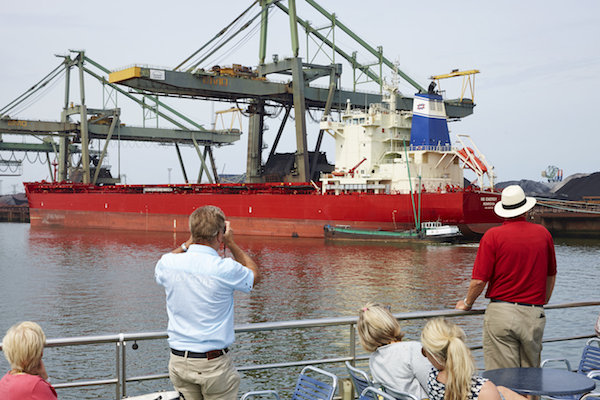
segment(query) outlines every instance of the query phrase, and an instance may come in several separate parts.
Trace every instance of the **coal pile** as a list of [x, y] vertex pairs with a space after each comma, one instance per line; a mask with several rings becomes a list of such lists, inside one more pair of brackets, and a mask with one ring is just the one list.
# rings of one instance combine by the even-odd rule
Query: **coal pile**
[[519, 185], [528, 196], [539, 197], [554, 197], [552, 190], [552, 184], [547, 183], [528, 180], [522, 180], [516, 181], [508, 181], [497, 183], [494, 188], [501, 190], [510, 185]]
[[510, 181], [499, 182], [495, 186], [496, 189], [501, 190], [510, 185], [518, 185], [522, 187], [527, 196], [539, 197], [566, 200], [577, 201], [583, 200], [583, 197], [594, 196], [600, 196], [600, 172], [596, 172], [591, 174], [573, 174], [566, 178], [563, 182], [553, 183], [540, 182], [528, 180]]
[[571, 179], [556, 191], [557, 195], [566, 197], [569, 200], [583, 200], [583, 197], [592, 196], [600, 196], [600, 172], [596, 172], [585, 176]]
[[0, 195], [0, 206], [26, 206], [28, 202], [25, 193], [18, 193], [20, 194], [8, 195]]

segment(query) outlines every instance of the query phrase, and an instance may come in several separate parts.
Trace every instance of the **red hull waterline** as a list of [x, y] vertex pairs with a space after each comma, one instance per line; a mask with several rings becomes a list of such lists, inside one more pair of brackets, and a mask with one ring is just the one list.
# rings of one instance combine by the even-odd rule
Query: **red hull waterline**
[[414, 228], [415, 210], [421, 210], [420, 221], [439, 221], [445, 224], [458, 225], [465, 236], [481, 235], [489, 228], [501, 222], [493, 211], [493, 206], [499, 199], [499, 193], [481, 191], [462, 191], [443, 193], [422, 193], [420, 197], [414, 194], [415, 208], [409, 194], [374, 194], [370, 193], [334, 194], [322, 194], [307, 184], [205, 185], [134, 185], [97, 186], [78, 184], [52, 184], [42, 183], [25, 183], [30, 210], [31, 226], [50, 226], [152, 231], [188, 232], [188, 216], [195, 209], [204, 205], [216, 205], [224, 211], [236, 234], [289, 237], [323, 237], [323, 225], [349, 225], [356, 228], [389, 230]]

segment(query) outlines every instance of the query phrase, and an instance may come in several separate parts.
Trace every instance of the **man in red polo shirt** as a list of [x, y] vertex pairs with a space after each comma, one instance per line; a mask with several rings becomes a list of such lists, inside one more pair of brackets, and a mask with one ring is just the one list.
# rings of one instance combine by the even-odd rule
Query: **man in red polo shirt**
[[537, 203], [534, 198], [526, 197], [521, 187], [512, 184], [503, 190], [500, 202], [495, 205], [495, 213], [506, 220], [502, 225], [488, 230], [481, 239], [473, 269], [471, 281], [466, 298], [457, 302], [456, 309], [469, 310], [487, 284], [487, 290], [485, 297], [491, 299], [484, 316], [483, 338], [484, 360], [486, 370], [512, 367], [539, 367], [542, 347], [542, 338], [546, 320], [543, 305], [548, 303], [554, 287], [557, 270], [554, 246], [551, 235], [543, 226], [525, 221], [525, 214]]

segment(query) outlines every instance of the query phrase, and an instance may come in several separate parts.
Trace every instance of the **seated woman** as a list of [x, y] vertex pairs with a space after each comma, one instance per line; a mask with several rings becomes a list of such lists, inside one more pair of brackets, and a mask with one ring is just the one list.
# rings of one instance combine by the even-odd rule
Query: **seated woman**
[[423, 346], [423, 355], [433, 364], [434, 368], [429, 374], [428, 385], [429, 399], [437, 400], [526, 400], [526, 398], [504, 387], [494, 385], [491, 381], [475, 374], [475, 365], [469, 349], [464, 342], [465, 335], [462, 329], [454, 324], [442, 318], [436, 318], [429, 321], [423, 329], [421, 336], [421, 342]]
[[410, 393], [420, 398], [427, 398], [427, 377], [433, 366], [422, 355], [422, 348], [420, 342], [410, 341], [402, 341], [404, 335], [397, 320], [386, 307], [373, 303], [368, 303], [359, 311], [358, 330], [361, 344], [366, 351], [374, 353], [370, 356], [369, 365], [374, 382], [387, 388], [397, 391]]
[[53, 387], [47, 382], [48, 376], [42, 358], [46, 338], [40, 326], [33, 322], [25, 321], [11, 327], [7, 332], [2, 341], [2, 350], [12, 369], [0, 380], [0, 399], [7, 400], [57, 400], [57, 395]]

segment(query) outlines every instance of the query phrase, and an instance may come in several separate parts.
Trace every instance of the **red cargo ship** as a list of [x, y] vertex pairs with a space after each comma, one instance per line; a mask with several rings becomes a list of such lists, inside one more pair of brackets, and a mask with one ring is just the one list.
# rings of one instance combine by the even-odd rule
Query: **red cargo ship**
[[[374, 229], [391, 230], [420, 228], [420, 222], [437, 221], [449, 225], [457, 225], [466, 237], [481, 233], [502, 221], [492, 211], [500, 195], [493, 190], [493, 171], [474, 144], [465, 145], [466, 136], [457, 137], [462, 147], [451, 146], [443, 100], [436, 93], [416, 94], [412, 111], [396, 111], [394, 90], [390, 90], [385, 104], [372, 104], [368, 110], [352, 109], [349, 103], [339, 122], [323, 120], [320, 127], [332, 135], [336, 142], [335, 170], [321, 176], [320, 183], [289, 183], [166, 185], [108, 185], [98, 186], [74, 183], [25, 183], [32, 225], [184, 232], [188, 230], [187, 216], [198, 206], [215, 205], [222, 208], [238, 234], [292, 237], [323, 237], [323, 225], [346, 225], [358, 229]], [[464, 189], [464, 168], [472, 169], [477, 176], [477, 185]], [[480, 191], [485, 175], [490, 181], [489, 189]]]
[[[390, 230], [415, 228], [415, 221], [410, 194], [383, 194], [363, 193], [323, 194], [309, 184], [229, 184], [185, 185], [113, 185], [99, 186], [71, 183], [58, 184], [42, 183], [25, 183], [26, 192], [29, 200], [31, 225], [134, 230], [188, 232], [188, 216], [196, 208], [203, 205], [218, 205], [231, 221], [236, 233], [250, 235], [314, 237], [323, 237], [323, 225], [349, 225], [357, 228]], [[493, 212], [493, 206], [500, 195], [490, 192], [461, 190], [447, 193], [421, 193], [421, 221], [439, 221], [445, 224], [458, 225], [464, 235], [481, 234], [489, 227], [500, 222]], [[414, 201], [418, 203], [419, 194], [413, 194]]]

